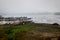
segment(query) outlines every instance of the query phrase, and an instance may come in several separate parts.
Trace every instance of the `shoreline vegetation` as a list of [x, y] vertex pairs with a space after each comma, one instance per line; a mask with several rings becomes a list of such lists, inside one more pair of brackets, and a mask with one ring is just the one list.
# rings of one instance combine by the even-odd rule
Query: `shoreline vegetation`
[[60, 25], [59, 25], [56, 23], [52, 24], [38, 23], [28, 23], [26, 24], [11, 25], [0, 25], [0, 40], [51, 40], [49, 39], [56, 40], [54, 39], [59, 40], [60, 40]]

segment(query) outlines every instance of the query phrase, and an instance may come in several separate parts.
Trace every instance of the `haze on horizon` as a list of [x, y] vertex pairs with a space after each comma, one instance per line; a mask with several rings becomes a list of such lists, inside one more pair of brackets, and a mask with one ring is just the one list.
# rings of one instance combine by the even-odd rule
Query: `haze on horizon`
[[24, 14], [36, 14], [42, 12], [60, 12], [60, 0], [0, 0], [0, 14], [3, 13], [4, 15], [4, 13], [8, 15], [14, 15], [19, 14], [17, 15]]

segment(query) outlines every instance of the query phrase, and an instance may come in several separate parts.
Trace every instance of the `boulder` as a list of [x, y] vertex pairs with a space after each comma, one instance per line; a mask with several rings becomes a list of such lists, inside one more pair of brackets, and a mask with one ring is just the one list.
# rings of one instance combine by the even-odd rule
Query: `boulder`
[[53, 25], [60, 25], [57, 23], [53, 23]]

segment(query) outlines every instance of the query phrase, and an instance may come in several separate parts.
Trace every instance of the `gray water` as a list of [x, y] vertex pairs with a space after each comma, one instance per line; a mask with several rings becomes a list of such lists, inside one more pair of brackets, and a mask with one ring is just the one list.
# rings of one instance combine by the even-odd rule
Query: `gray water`
[[39, 23], [52, 23], [50, 24], [55, 23], [59, 23], [60, 25], [60, 16], [58, 15], [33, 15], [34, 17], [33, 18], [34, 22]]
[[[28, 17], [31, 17], [33, 21], [33, 22], [38, 23], [48, 23], [53, 24], [51, 23], [56, 23], [60, 24], [60, 15], [28, 15]], [[27, 15], [26, 14], [26, 16], [27, 16]]]
[[[17, 16], [22, 17], [20, 16], [24, 17], [23, 16], [27, 17], [31, 17], [33, 21], [33, 22], [38, 23], [48, 23], [53, 24], [51, 23], [56, 23], [60, 24], [60, 15], [14, 15]], [[13, 16], [13, 15], [12, 14], [12, 16]]]

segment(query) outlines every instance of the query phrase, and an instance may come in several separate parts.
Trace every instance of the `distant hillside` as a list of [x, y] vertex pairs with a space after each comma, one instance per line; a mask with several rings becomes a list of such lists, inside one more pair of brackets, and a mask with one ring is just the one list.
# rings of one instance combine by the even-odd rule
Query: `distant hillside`
[[55, 15], [60, 15], [60, 12], [56, 12], [56, 13], [53, 14]]

